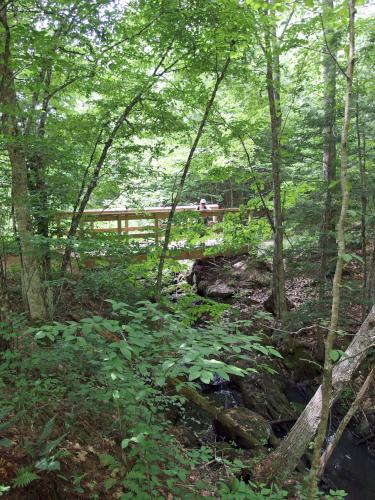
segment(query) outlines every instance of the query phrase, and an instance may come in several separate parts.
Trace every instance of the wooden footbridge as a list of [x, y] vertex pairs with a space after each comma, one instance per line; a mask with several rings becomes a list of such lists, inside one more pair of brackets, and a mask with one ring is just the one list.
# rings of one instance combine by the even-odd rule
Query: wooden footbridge
[[[164, 237], [165, 225], [170, 213], [171, 207], [149, 207], [141, 209], [126, 208], [106, 209], [89, 209], [84, 211], [80, 223], [80, 234], [107, 233], [114, 233], [130, 239], [141, 239], [141, 245], [146, 246], [151, 243], [159, 246]], [[225, 215], [231, 213], [239, 213], [240, 208], [220, 208], [215, 204], [207, 204], [208, 210], [198, 210], [195, 205], [177, 206], [176, 214], [184, 212], [195, 217], [198, 215], [209, 220], [208, 225], [213, 226], [222, 221]], [[175, 242], [171, 242], [171, 248], [170, 257], [179, 260], [204, 258], [204, 251], [215, 246], [215, 241], [211, 240], [195, 248], [185, 249], [182, 241], [178, 246]], [[64, 226], [75, 214], [71, 211], [58, 212], [56, 217], [57, 229], [58, 234], [62, 236], [64, 232]], [[252, 217], [260, 217], [264, 215], [261, 211], [248, 210], [247, 215], [249, 223]], [[142, 260], [148, 256], [141, 253], [136, 256], [138, 260]], [[214, 228], [215, 233], [221, 232], [218, 225], [218, 229]], [[213, 251], [209, 251], [210, 257]], [[222, 252], [214, 255], [224, 254]], [[216, 238], [216, 245], [219, 243]]]
[[[129, 256], [131, 260], [138, 261], [146, 260], [153, 250], [150, 244], [154, 247], [160, 247], [164, 234], [167, 219], [170, 213], [171, 207], [150, 207], [141, 209], [118, 208], [114, 209], [91, 209], [85, 210], [82, 216], [78, 235], [97, 233], [109, 234], [114, 233], [129, 239], [140, 239], [140, 248], [133, 254]], [[239, 213], [240, 208], [220, 208], [215, 204], [208, 204], [208, 210], [198, 211], [196, 205], [177, 206], [176, 213], [185, 212], [192, 215], [191, 220], [192, 225], [197, 216], [204, 218], [209, 217], [208, 225], [213, 227], [213, 239], [208, 240], [202, 238], [202, 243], [196, 246], [187, 249], [184, 241], [171, 242], [167, 257], [177, 260], [192, 260], [209, 258], [215, 256], [224, 256], [245, 253], [248, 247], [232, 248], [224, 250], [220, 249], [220, 223], [226, 214]], [[60, 211], [55, 216], [56, 230], [54, 234], [58, 237], [64, 237], [74, 212], [70, 211]], [[97, 255], [89, 253], [83, 257], [80, 253], [84, 265], [91, 267], [102, 261], [107, 261], [111, 257], [107, 255]], [[252, 210], [247, 210], [248, 225], [252, 219], [266, 216], [265, 210]], [[8, 264], [14, 266], [20, 266], [18, 255], [9, 255], [5, 258]]]

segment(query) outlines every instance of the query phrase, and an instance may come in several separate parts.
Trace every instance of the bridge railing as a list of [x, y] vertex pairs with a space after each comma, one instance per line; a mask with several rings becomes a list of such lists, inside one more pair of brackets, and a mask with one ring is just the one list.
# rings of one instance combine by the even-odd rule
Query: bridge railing
[[[171, 207], [150, 207], [142, 209], [91, 209], [85, 210], [82, 216], [80, 224], [80, 229], [96, 233], [111, 233], [124, 234], [129, 238], [154, 239], [156, 245], [163, 236], [163, 223], [168, 217], [170, 213]], [[221, 221], [226, 213], [238, 213], [240, 208], [219, 208], [219, 206], [211, 203], [208, 210], [197, 210], [197, 206], [178, 206], [175, 212], [192, 212], [202, 217], [208, 217], [212, 218], [211, 224]], [[56, 218], [58, 229], [58, 234], [62, 234], [65, 232], [61, 229], [62, 221], [71, 219], [73, 212], [69, 211], [65, 211], [57, 214]], [[108, 223], [108, 227], [103, 227], [103, 223]], [[249, 219], [253, 212], [249, 210]], [[136, 221], [136, 226], [131, 223]]]

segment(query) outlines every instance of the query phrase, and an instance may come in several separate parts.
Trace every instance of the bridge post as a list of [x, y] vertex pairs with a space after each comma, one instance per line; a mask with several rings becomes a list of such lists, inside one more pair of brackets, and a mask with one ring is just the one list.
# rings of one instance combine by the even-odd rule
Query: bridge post
[[155, 244], [158, 245], [159, 241], [159, 220], [157, 216], [156, 215], [154, 220], [155, 236]]
[[120, 236], [121, 234], [121, 220], [120, 215], [117, 220], [117, 231]]

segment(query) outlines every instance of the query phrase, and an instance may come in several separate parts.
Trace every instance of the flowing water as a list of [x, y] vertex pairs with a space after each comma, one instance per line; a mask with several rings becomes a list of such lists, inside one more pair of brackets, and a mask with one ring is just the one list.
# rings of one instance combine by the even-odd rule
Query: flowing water
[[[329, 485], [328, 489], [346, 490], [347, 494], [346, 500], [375, 500], [375, 460], [369, 452], [366, 443], [360, 444], [358, 439], [349, 431], [345, 431], [331, 458], [326, 470], [324, 483]], [[218, 406], [229, 408], [243, 406], [241, 394], [228, 383], [217, 378], [212, 385], [203, 388], [202, 392]], [[212, 421], [200, 412], [191, 407], [185, 415], [185, 423], [195, 430], [203, 442], [213, 442], [216, 438]], [[291, 402], [299, 404], [306, 404], [313, 392], [301, 386], [295, 386], [287, 391], [287, 396]]]
[[339, 442], [327, 467], [326, 472], [326, 476], [335, 487], [346, 491], [348, 495], [347, 500], [375, 500], [375, 460], [368, 451], [366, 443], [358, 444], [358, 440], [350, 431], [346, 431]]

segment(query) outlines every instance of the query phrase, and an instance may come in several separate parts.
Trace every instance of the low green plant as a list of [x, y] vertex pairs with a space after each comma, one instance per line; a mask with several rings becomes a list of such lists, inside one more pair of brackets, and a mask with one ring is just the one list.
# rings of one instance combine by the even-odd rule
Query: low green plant
[[[41, 411], [49, 416], [38, 438], [30, 442], [24, 441], [32, 464], [28, 471], [39, 476], [44, 473], [58, 474], [62, 440], [68, 433], [74, 433], [79, 419], [100, 419], [105, 433], [116, 437], [117, 445], [110, 460], [102, 455], [101, 463], [108, 472], [104, 488], [122, 487], [124, 498], [164, 498], [165, 492], [172, 490], [183, 498], [188, 498], [189, 488], [185, 481], [194, 461], [178, 445], [168, 431], [169, 424], [165, 417], [165, 410], [172, 405], [181, 404], [184, 398], [178, 394], [168, 394], [166, 388], [170, 379], [177, 380], [179, 385], [187, 384], [210, 383], [216, 373], [228, 381], [231, 374], [242, 376], [248, 372], [224, 361], [233, 351], [237, 356], [247, 358], [256, 351], [271, 356], [280, 355], [270, 346], [265, 345], [262, 335], [243, 335], [241, 322], [234, 322], [224, 326], [216, 324], [206, 325], [204, 329], [190, 327], [182, 317], [167, 312], [154, 303], [143, 301], [134, 305], [110, 300], [113, 311], [111, 317], [91, 316], [78, 322], [54, 323], [31, 328], [17, 334], [18, 350], [2, 353], [3, 362], [0, 366], [0, 380], [7, 389], [5, 397], [8, 402], [9, 412], [22, 415], [21, 422], [24, 430], [41, 422]], [[55, 421], [54, 415], [63, 408], [65, 430], [57, 437], [52, 437]], [[84, 488], [77, 481], [73, 488]]]

